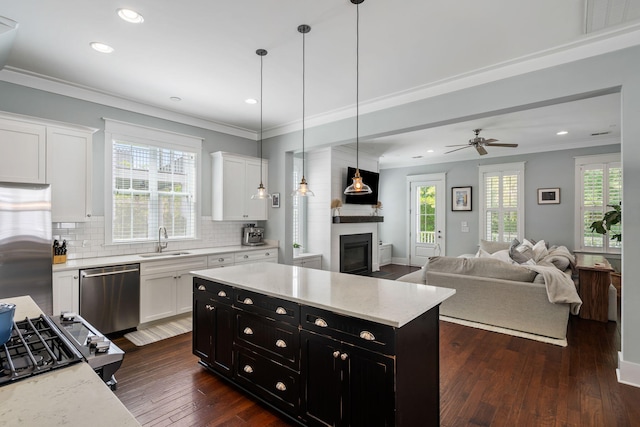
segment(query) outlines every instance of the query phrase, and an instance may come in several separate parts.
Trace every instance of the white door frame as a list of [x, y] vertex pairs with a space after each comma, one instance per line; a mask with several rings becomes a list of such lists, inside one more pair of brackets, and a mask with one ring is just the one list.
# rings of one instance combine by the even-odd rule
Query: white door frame
[[411, 189], [412, 183], [427, 181], [440, 183], [440, 190], [437, 194], [436, 211], [436, 216], [439, 227], [442, 231], [439, 236], [440, 244], [440, 255], [446, 255], [446, 196], [446, 173], [411, 175], [406, 177], [407, 186], [406, 190], [407, 198], [407, 223], [406, 227], [407, 245], [407, 261], [408, 265], [412, 265], [412, 258], [411, 260], [413, 240], [412, 236], [414, 231], [412, 210], [414, 201], [411, 195]]

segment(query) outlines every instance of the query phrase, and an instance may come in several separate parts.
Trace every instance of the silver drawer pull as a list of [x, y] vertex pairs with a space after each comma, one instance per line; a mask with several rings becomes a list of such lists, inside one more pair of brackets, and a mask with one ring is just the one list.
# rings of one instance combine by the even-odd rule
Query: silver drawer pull
[[264, 254], [266, 255], [264, 256], [270, 256], [270, 253], [268, 252]]
[[250, 374], [254, 372], [252, 367], [249, 365], [245, 365], [243, 369], [243, 370], [245, 373], [249, 373]]
[[281, 382], [277, 382], [275, 386], [275, 388], [279, 391], [286, 391], [287, 389], [286, 385], [285, 384]]
[[199, 285], [198, 288], [199, 291], [206, 291], [206, 287], [203, 285]]
[[250, 257], [248, 255], [244, 255], [243, 257], [244, 259], [248, 259]]
[[253, 302], [251, 298], [245, 298], [243, 301], [244, 304], [249, 305], [253, 305]]
[[348, 354], [344, 353], [343, 352], [340, 356], [341, 360], [345, 361], [348, 358]]
[[280, 339], [278, 339], [275, 344], [276, 346], [277, 347], [282, 348], [286, 348], [287, 346], [286, 342], [284, 340]]
[[220, 262], [224, 262], [224, 258], [219, 258], [218, 261]]
[[282, 307], [277, 307], [275, 311], [276, 314], [282, 315], [286, 315], [287, 313], [286, 309]]
[[250, 327], [246, 327], [243, 331], [244, 334], [247, 335], [253, 335], [253, 331]]
[[333, 352], [333, 357], [337, 359], [340, 355], [340, 352], [336, 350], [336, 351]]
[[321, 318], [317, 318], [314, 323], [316, 326], [323, 327], [328, 327], [328, 326], [327, 322], [323, 319]]
[[374, 341], [375, 339], [375, 338], [374, 334], [370, 332], [365, 330], [366, 331], [361, 331], [359, 335], [360, 337], [361, 338], [368, 341]]
[[222, 290], [218, 292], [218, 296], [221, 297], [227, 297], [227, 295], [225, 291]]

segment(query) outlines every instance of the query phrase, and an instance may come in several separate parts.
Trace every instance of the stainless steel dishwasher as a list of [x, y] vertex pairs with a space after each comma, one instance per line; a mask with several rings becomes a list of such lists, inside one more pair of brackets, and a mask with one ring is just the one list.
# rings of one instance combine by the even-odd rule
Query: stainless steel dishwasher
[[80, 316], [85, 319], [103, 334], [134, 328], [139, 324], [140, 288], [140, 264], [129, 264], [125, 265], [112, 266], [80, 270]]

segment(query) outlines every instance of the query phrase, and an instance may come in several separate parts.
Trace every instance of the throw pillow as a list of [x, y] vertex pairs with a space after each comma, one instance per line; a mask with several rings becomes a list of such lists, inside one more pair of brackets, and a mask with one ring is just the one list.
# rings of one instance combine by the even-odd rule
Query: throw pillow
[[527, 263], [534, 258], [533, 244], [526, 239], [521, 243], [516, 239], [514, 239], [509, 250], [509, 254], [512, 259], [516, 262], [522, 264]]
[[479, 248], [490, 254], [492, 254], [500, 250], [509, 249], [510, 245], [508, 242], [498, 242], [494, 241], [480, 240]]
[[546, 244], [544, 240], [540, 240], [534, 244], [532, 249], [534, 256], [533, 258], [536, 263], [538, 262], [546, 256], [548, 255], [548, 251], [546, 247]]

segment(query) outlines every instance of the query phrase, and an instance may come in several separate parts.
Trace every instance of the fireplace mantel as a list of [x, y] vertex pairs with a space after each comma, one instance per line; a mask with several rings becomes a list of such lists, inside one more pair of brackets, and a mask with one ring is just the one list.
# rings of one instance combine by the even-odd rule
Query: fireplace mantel
[[333, 224], [342, 223], [368, 223], [383, 222], [384, 218], [383, 216], [333, 216]]

